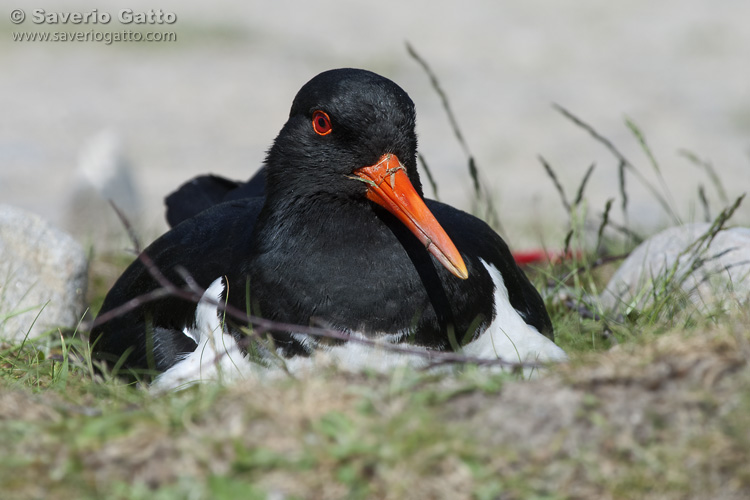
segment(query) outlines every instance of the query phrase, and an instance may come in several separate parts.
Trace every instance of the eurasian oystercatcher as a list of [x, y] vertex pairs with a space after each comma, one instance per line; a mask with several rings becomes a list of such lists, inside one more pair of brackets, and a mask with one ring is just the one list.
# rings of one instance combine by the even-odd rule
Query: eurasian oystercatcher
[[[216, 373], [222, 362], [233, 367], [249, 362], [240, 324], [223, 315], [212, 299], [286, 325], [320, 325], [356, 336], [392, 343], [407, 343], [427, 351], [461, 350], [474, 357], [499, 358], [512, 362], [565, 360], [565, 354], [553, 341], [553, 329], [541, 296], [516, 264], [503, 239], [480, 219], [440, 202], [423, 199], [416, 161], [415, 107], [406, 92], [390, 80], [365, 70], [339, 69], [320, 73], [301, 88], [293, 102], [289, 118], [266, 156], [265, 188], [218, 204], [231, 188], [210, 193], [196, 184], [194, 213], [174, 216], [178, 224], [143, 251], [147, 259], [137, 259], [118, 280], [105, 298], [100, 315], [135, 299], [134, 308], [94, 327], [91, 337], [95, 357], [131, 369], [156, 370], [163, 386], [172, 386], [191, 379]], [[371, 348], [352, 341], [332, 344], [290, 328], [270, 331], [271, 354], [297, 362], [312, 359], [319, 350], [350, 366], [372, 362]], [[182, 283], [186, 274], [207, 291], [199, 305], [171, 295], [139, 303], [138, 298], [160, 287], [144, 262], [149, 261], [174, 283]], [[375, 362], [390, 365], [405, 357], [389, 355]]]

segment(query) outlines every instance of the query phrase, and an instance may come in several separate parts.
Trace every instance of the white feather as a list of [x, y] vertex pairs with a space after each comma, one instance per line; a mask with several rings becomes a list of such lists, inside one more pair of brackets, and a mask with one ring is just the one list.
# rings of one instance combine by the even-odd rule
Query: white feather
[[196, 309], [196, 325], [194, 330], [185, 329], [184, 333], [199, 343], [194, 352], [190, 353], [165, 372], [156, 377], [151, 387], [158, 392], [191, 385], [200, 381], [215, 380], [227, 382], [252, 375], [252, 365], [241, 351], [234, 338], [225, 332], [219, 318], [219, 311], [216, 305], [220, 300], [224, 287], [223, 280], [218, 277], [204, 293]]
[[[567, 360], [567, 356], [562, 349], [532, 326], [526, 323], [518, 311], [514, 309], [510, 303], [507, 290], [502, 276], [495, 266], [480, 259], [492, 278], [495, 289], [494, 296], [495, 318], [481, 336], [464, 347], [464, 353], [470, 356], [492, 359], [501, 359], [510, 363], [529, 362], [553, 362]], [[534, 370], [528, 368], [525, 375], [532, 375]]]

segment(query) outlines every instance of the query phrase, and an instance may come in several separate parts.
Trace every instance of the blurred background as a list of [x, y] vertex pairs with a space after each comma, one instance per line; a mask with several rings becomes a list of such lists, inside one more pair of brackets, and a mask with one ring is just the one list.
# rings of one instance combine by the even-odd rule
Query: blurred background
[[[370, 69], [398, 82], [417, 103], [419, 146], [437, 181], [440, 199], [469, 211], [477, 205], [465, 155], [428, 76], [404, 48], [407, 40], [431, 66], [446, 93], [512, 247], [562, 245], [569, 218], [538, 157], [545, 157], [571, 200], [590, 164], [597, 163], [586, 190], [590, 216], [596, 220], [607, 200], [614, 197], [613, 218], [623, 221], [617, 159], [599, 142], [552, 107], [557, 102], [606, 136], [666, 198], [684, 221], [705, 219], [697, 191], [702, 184], [713, 216], [750, 186], [750, 2], [686, 0], [611, 2], [580, 0], [572, 2], [521, 1], [309, 2], [193, 2], [166, 0], [157, 3], [137, 0], [28, 2], [0, 1], [0, 202], [37, 212], [89, 244], [105, 245], [124, 233], [100, 198], [114, 197], [131, 218], [146, 243], [165, 230], [162, 197], [193, 176], [211, 171], [235, 179], [249, 179], [286, 119], [292, 99], [302, 84], [323, 70], [346, 66]], [[176, 32], [177, 42], [13, 42], [13, 32], [93, 31]], [[626, 178], [629, 224], [649, 233], [672, 222], [657, 200], [632, 174]], [[113, 18], [107, 25], [35, 24], [30, 17], [37, 7], [49, 12], [108, 12]], [[116, 15], [122, 8], [144, 13], [156, 8], [176, 14], [175, 24], [122, 25]], [[660, 166], [666, 190], [661, 184], [646, 154], [624, 120], [637, 123]], [[688, 150], [715, 168], [724, 190], [701, 168], [679, 151]], [[28, 15], [22, 24], [12, 24], [9, 13], [19, 7]], [[750, 222], [750, 200], [733, 221]]]

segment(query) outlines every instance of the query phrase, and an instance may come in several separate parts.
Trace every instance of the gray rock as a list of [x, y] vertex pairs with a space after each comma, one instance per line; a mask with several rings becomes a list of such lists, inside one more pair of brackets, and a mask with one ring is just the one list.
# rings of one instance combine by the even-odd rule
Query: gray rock
[[719, 232], [711, 242], [704, 241], [689, 248], [707, 233], [711, 226], [708, 222], [669, 228], [648, 239], [636, 248], [613, 276], [600, 298], [604, 309], [624, 312], [631, 308], [642, 308], [653, 301], [653, 296], [666, 290], [673, 294], [679, 293], [703, 310], [719, 305], [728, 306], [746, 304], [750, 298], [750, 228], [739, 227], [729, 228]]
[[0, 205], [0, 341], [18, 342], [28, 334], [30, 339], [56, 327], [72, 328], [76, 326], [84, 311], [88, 269], [88, 263], [83, 249], [72, 237], [51, 225], [38, 216], [8, 205]]

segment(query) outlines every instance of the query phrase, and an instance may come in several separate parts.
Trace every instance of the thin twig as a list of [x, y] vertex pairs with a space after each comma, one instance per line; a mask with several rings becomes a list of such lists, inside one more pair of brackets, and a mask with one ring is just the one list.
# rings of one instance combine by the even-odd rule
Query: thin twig
[[129, 237], [134, 246], [133, 250], [136, 255], [141, 253], [141, 246], [138, 238], [134, 229], [132, 225], [128, 219], [125, 215], [119, 208], [112, 199], [108, 200], [110, 205], [113, 209], [126, 230]]

